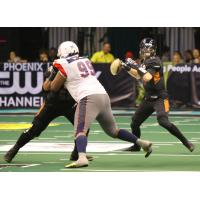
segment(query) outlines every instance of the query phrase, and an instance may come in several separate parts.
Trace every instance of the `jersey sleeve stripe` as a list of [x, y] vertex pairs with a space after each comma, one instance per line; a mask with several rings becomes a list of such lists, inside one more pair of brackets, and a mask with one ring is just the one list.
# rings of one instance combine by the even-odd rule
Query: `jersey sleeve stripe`
[[54, 67], [56, 67], [62, 74], [63, 75], [66, 77], [67, 77], [67, 74], [63, 68], [59, 63], [54, 63], [54, 65], [53, 63]]

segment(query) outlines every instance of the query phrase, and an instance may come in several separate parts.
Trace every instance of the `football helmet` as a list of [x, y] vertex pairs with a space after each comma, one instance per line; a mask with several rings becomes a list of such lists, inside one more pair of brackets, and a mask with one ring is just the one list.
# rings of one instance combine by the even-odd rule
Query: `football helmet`
[[66, 41], [62, 43], [61, 43], [58, 48], [58, 52], [57, 56], [61, 58], [66, 58], [74, 55], [78, 55], [79, 53], [79, 49], [78, 47], [74, 42], [70, 41]]
[[145, 59], [156, 55], [156, 51], [157, 47], [156, 42], [154, 39], [150, 38], [144, 38], [140, 43], [140, 55], [142, 59]]

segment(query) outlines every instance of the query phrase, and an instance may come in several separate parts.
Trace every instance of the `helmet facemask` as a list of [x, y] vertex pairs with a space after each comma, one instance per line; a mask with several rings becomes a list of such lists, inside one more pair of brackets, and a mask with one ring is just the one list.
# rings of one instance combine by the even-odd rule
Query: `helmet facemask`
[[145, 47], [141, 49], [140, 50], [140, 57], [143, 59], [147, 59], [153, 56], [155, 56], [156, 52], [155, 54], [155, 49], [154, 49], [150, 47]]
[[147, 59], [156, 55], [156, 41], [154, 39], [150, 38], [145, 38], [141, 41], [140, 46], [140, 55], [141, 59]]

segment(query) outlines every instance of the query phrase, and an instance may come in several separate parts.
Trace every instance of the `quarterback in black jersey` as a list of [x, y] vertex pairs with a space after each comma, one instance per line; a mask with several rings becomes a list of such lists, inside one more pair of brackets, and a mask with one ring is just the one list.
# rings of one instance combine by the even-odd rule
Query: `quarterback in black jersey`
[[[195, 147], [191, 142], [187, 140], [177, 127], [172, 123], [168, 120], [169, 104], [168, 95], [164, 85], [163, 71], [162, 66], [160, 60], [156, 55], [156, 43], [154, 39], [150, 38], [144, 38], [140, 44], [140, 56], [142, 60], [141, 64], [137, 64], [133, 59], [127, 59], [125, 63], [119, 60], [114, 61], [111, 66], [111, 72], [114, 75], [118, 73], [121, 69], [125, 69], [129, 74], [135, 78], [142, 80], [144, 87], [145, 91], [145, 95], [143, 100], [136, 111], [132, 118], [131, 127], [132, 131], [137, 137], [141, 136], [140, 126], [155, 110], [157, 119], [159, 125], [168, 130], [168, 132], [178, 138], [183, 144], [187, 148], [192, 152]], [[135, 145], [125, 150], [132, 151], [140, 151], [140, 147], [137, 145]]]
[[[27, 130], [24, 131], [18, 139], [15, 145], [5, 154], [4, 159], [7, 162], [11, 162], [18, 152], [20, 148], [36, 137], [39, 137], [42, 132], [47, 128], [51, 121], [60, 116], [64, 116], [66, 118], [70, 121], [73, 126], [74, 122], [74, 118], [76, 107], [76, 103], [67, 90], [63, 87], [57, 92], [54, 102], [48, 101], [49, 85], [50, 87], [49, 82], [53, 80], [57, 73], [57, 69], [51, 66], [47, 71], [45, 74], [46, 79], [43, 85], [43, 91], [46, 97], [44, 102], [39, 111], [34, 118], [32, 122], [32, 127]], [[70, 160], [77, 160], [78, 158], [78, 154], [77, 150], [76, 145], [75, 145], [71, 155]], [[89, 160], [93, 159], [90, 157], [88, 157]]]

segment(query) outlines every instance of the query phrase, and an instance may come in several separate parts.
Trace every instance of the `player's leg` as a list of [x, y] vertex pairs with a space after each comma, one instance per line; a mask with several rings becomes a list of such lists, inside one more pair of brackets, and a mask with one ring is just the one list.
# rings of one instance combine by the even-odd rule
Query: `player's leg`
[[5, 161], [9, 162], [13, 161], [12, 160], [16, 155], [20, 149], [21, 148], [30, 141], [36, 137], [40, 136], [41, 132], [44, 131], [51, 121], [57, 117], [57, 114], [53, 111], [55, 111], [55, 109], [52, 105], [52, 107], [47, 107], [44, 103], [34, 118], [33, 123], [32, 121], [32, 126], [28, 129], [24, 131], [23, 132], [18, 139], [14, 146], [6, 153], [4, 157]]
[[[76, 108], [76, 106], [74, 106], [67, 108], [64, 112], [64, 116], [70, 121], [73, 126], [74, 124], [74, 120]], [[75, 161], [78, 160], [78, 152], [75, 140], [74, 141], [74, 147], [72, 153], [71, 151], [70, 159], [71, 161]], [[93, 159], [93, 157], [92, 156], [88, 156], [87, 154], [87, 159], [90, 161], [94, 160]], [[88, 130], [86, 135], [88, 136], [89, 130]]]
[[106, 96], [105, 99], [105, 103], [103, 109], [102, 107], [102, 112], [97, 116], [97, 120], [100, 124], [103, 130], [110, 136], [114, 138], [116, 138], [129, 142], [136, 144], [143, 148], [147, 153], [144, 157], [148, 157], [152, 151], [151, 147], [152, 143], [151, 142], [142, 140], [138, 138], [133, 134], [123, 129], [118, 129], [111, 109], [110, 100], [108, 96]]
[[[139, 139], [141, 135], [141, 132], [140, 127], [143, 122], [154, 112], [153, 103], [153, 102], [145, 100], [144, 99], [138, 108], [135, 113], [132, 117], [131, 126], [132, 133], [136, 135]], [[140, 151], [140, 147], [136, 144], [132, 146], [124, 150], [129, 151]]]
[[99, 112], [98, 103], [97, 104], [98, 98], [94, 97], [97, 95], [91, 95], [81, 99], [76, 108], [74, 124], [75, 138], [75, 140], [79, 157], [77, 161], [71, 164], [64, 166], [67, 168], [72, 168], [83, 167], [88, 166], [89, 163], [87, 157], [86, 157], [87, 137], [87, 133], [89, 128], [91, 124], [96, 118]]
[[[64, 111], [64, 115], [70, 122], [74, 127], [74, 120], [76, 108], [76, 106], [70, 108], [66, 108], [68, 109]], [[78, 154], [77, 147], [74, 139], [74, 147], [72, 152], [70, 156], [70, 160], [75, 161], [78, 159]]]
[[169, 103], [168, 99], [158, 99], [155, 104], [155, 108], [157, 116], [157, 118], [159, 125], [166, 129], [174, 136], [180, 140], [183, 144], [185, 146], [192, 152], [194, 149], [195, 148], [193, 144], [189, 141], [187, 139], [175, 125], [169, 121], [168, 117], [169, 107]]

